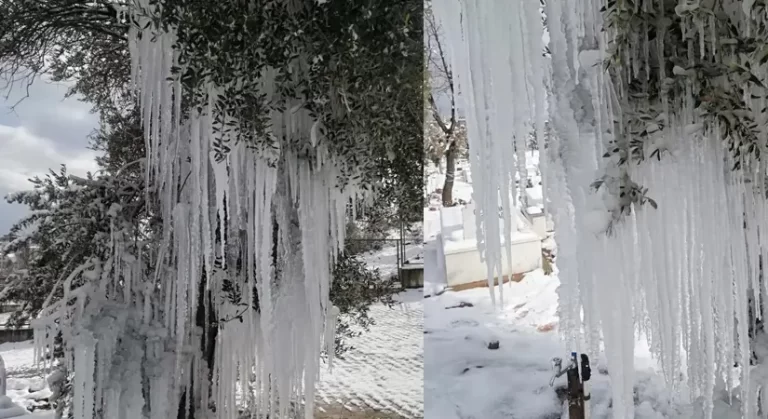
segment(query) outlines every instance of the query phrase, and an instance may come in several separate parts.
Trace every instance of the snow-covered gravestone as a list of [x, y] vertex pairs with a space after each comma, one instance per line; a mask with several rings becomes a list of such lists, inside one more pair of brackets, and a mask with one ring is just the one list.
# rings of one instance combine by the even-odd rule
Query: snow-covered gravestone
[[452, 207], [445, 207], [441, 209], [441, 233], [443, 238], [450, 241], [456, 241], [461, 240], [462, 218], [462, 207], [456, 206]]
[[463, 208], [462, 212], [464, 239], [469, 240], [476, 239], [476, 224], [475, 203], [469, 203]]
[[425, 271], [425, 295], [436, 295], [442, 292], [447, 286], [447, 281], [445, 265], [444, 245], [442, 240], [442, 236], [438, 234], [433, 242], [428, 243], [425, 247], [425, 257], [424, 261]]

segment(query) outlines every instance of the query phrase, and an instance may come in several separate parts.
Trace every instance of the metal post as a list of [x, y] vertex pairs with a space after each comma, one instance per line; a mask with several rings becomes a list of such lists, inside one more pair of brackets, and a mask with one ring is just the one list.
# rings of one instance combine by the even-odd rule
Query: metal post
[[550, 386], [554, 387], [555, 380], [562, 375], [567, 374], [567, 399], [569, 415], [569, 419], [590, 419], [589, 401], [590, 399], [589, 382], [591, 375], [591, 371], [587, 354], [581, 354], [581, 371], [579, 367], [578, 357], [576, 352], [572, 352], [570, 362], [567, 367], [563, 368], [561, 358], [553, 358], [553, 375], [550, 381]]
[[403, 279], [401, 265], [402, 267], [401, 260], [401, 250], [400, 241], [398, 240], [396, 247], [397, 265], [398, 279], [400, 282], [402, 288], [405, 288], [404, 277]]
[[[585, 419], [584, 412], [583, 387], [580, 379], [579, 368], [571, 368], [567, 371], [568, 391], [568, 401], [569, 419]], [[571, 357], [572, 365], [578, 365], [577, 356], [577, 352], [572, 352]]]
[[590, 387], [591, 369], [589, 361], [588, 355], [584, 354], [581, 354], [581, 368], [582, 390], [582, 397], [584, 408], [584, 419], [590, 419], [591, 415], [591, 407], [590, 403], [591, 395]]
[[7, 374], [5, 364], [3, 359], [1, 355], [0, 358], [0, 396], [4, 396], [6, 395], [7, 387]]
[[400, 239], [398, 245], [398, 252], [402, 255], [399, 259], [398, 266], [398, 276], [400, 279], [401, 283], [404, 287], [403, 280], [404, 282], [403, 276], [403, 272], [402, 268], [405, 263], [406, 259], [405, 247], [404, 240], [404, 225], [402, 221], [400, 221], [399, 226]]

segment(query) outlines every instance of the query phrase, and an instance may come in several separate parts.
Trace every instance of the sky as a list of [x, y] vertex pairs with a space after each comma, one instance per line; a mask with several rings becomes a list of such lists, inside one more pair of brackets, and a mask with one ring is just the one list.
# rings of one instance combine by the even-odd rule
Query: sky
[[67, 86], [40, 79], [33, 84], [29, 91], [29, 96], [14, 108], [10, 109], [25, 93], [20, 89], [12, 92], [6, 101], [4, 91], [0, 101], [0, 198], [0, 236], [6, 234], [14, 223], [27, 213], [26, 207], [18, 204], [8, 204], [4, 198], [10, 193], [17, 191], [31, 189], [28, 179], [36, 175], [43, 175], [50, 169], [59, 170], [61, 164], [66, 164], [69, 173], [80, 175], [95, 170], [95, 152], [88, 149], [88, 135], [97, 127], [98, 117], [90, 112], [90, 105], [73, 98], [64, 99]]

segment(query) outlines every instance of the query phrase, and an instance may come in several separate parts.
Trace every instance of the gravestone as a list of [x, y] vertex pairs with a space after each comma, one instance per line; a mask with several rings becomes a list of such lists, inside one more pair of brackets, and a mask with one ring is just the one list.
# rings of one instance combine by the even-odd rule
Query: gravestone
[[441, 208], [441, 234], [444, 239], [451, 241], [462, 240], [461, 231], [463, 228], [462, 211], [462, 207], [458, 206], [446, 207]]
[[445, 266], [445, 257], [442, 238], [439, 233], [434, 240], [426, 245], [424, 251], [424, 267], [423, 272], [424, 276], [423, 280], [425, 289], [425, 295], [437, 295], [447, 287], [447, 282]]
[[469, 203], [464, 207], [462, 211], [462, 215], [464, 235], [464, 240], [472, 240], [477, 238], [476, 231], [476, 224], [475, 203]]

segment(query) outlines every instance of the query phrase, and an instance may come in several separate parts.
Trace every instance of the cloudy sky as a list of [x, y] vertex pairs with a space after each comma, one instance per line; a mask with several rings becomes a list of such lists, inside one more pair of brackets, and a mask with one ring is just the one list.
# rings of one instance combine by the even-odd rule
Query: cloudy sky
[[66, 164], [69, 172], [82, 175], [95, 168], [94, 152], [87, 149], [88, 143], [87, 136], [97, 127], [98, 117], [90, 113], [90, 106], [74, 98], [64, 99], [66, 86], [39, 80], [30, 88], [29, 95], [14, 110], [10, 109], [24, 94], [20, 91], [13, 91], [9, 99], [5, 101], [5, 94], [0, 100], [0, 198], [0, 236], [7, 233], [12, 224], [26, 213], [25, 207], [17, 204], [8, 204], [4, 198], [8, 193], [31, 188], [27, 179], [35, 175], [46, 173], [49, 167], [57, 171], [61, 164]]

